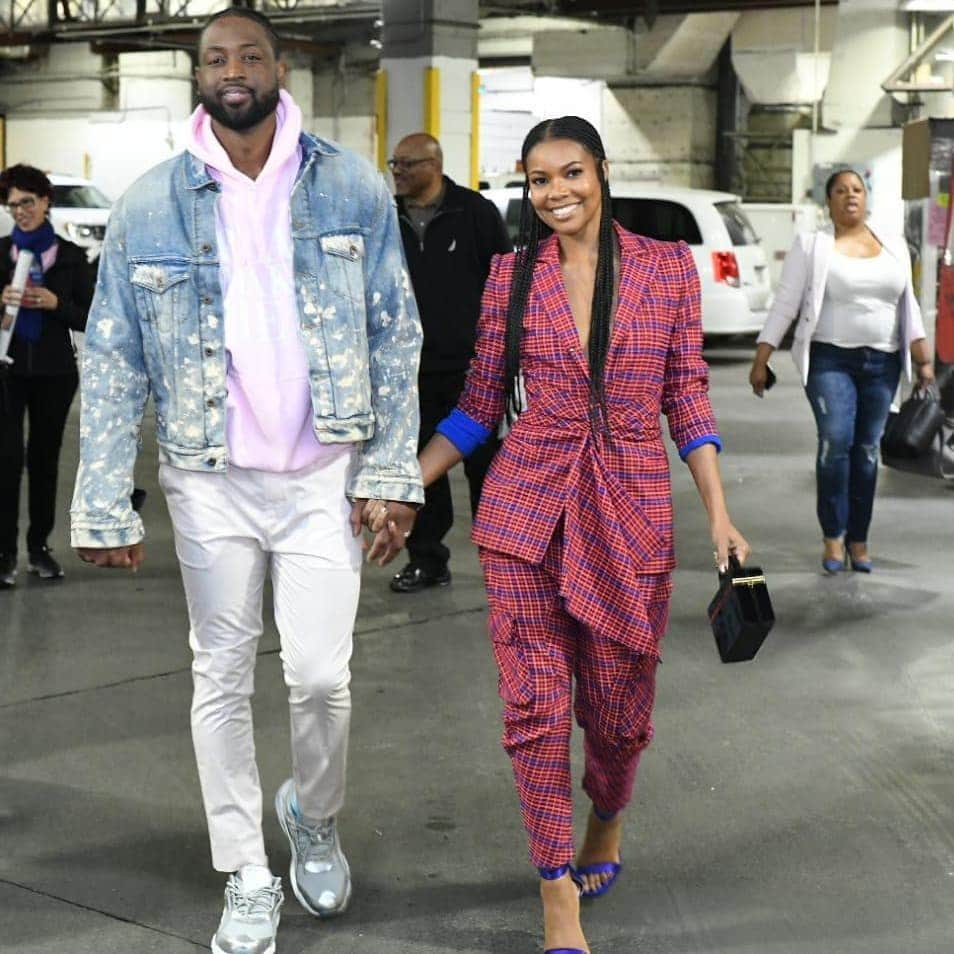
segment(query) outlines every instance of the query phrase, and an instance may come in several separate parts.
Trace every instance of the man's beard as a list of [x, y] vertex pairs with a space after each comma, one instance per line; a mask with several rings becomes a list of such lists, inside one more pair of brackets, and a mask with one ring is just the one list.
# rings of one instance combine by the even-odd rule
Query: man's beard
[[253, 90], [249, 90], [251, 101], [242, 111], [232, 110], [225, 106], [213, 95], [200, 94], [200, 102], [213, 119], [223, 126], [234, 131], [245, 131], [259, 124], [276, 110], [280, 97], [278, 85], [259, 99], [258, 94]]

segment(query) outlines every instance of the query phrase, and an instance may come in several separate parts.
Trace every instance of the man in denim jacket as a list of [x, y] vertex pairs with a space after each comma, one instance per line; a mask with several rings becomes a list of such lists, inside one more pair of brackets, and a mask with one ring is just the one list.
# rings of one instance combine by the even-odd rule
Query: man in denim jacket
[[202, 105], [193, 113], [188, 151], [154, 168], [130, 188], [113, 210], [102, 256], [82, 367], [81, 457], [72, 509], [72, 541], [82, 559], [100, 566], [137, 568], [143, 558], [143, 526], [129, 504], [139, 427], [150, 391], [155, 401], [161, 483], [169, 505], [189, 610], [194, 682], [192, 729], [215, 869], [229, 874], [225, 907], [211, 950], [231, 954], [272, 953], [282, 900], [281, 880], [270, 873], [262, 835], [262, 796], [254, 754], [250, 702], [265, 576], [270, 572], [291, 718], [293, 776], [279, 788], [275, 806], [291, 847], [291, 884], [302, 906], [319, 917], [342, 912], [351, 897], [350, 875], [334, 819], [342, 806], [350, 706], [349, 664], [360, 577], [362, 512], [387, 512], [387, 527], [374, 538], [369, 556], [387, 562], [402, 548], [423, 495], [416, 455], [419, 424], [416, 382], [422, 332], [403, 259], [395, 206], [381, 176], [355, 154], [301, 132], [301, 112], [280, 85], [284, 72], [271, 23], [248, 8], [230, 8], [210, 18], [201, 35], [196, 76]]

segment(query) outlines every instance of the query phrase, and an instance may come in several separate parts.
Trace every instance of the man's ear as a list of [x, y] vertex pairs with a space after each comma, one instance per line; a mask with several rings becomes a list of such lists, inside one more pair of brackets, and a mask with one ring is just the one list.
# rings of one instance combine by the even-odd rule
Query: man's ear
[[276, 66], [279, 85], [284, 88], [288, 72], [288, 68], [286, 63], [283, 59], [279, 59]]

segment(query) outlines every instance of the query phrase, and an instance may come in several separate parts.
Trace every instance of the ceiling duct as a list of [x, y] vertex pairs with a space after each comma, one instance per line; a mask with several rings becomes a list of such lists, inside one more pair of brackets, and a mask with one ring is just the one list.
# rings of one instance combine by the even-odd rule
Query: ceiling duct
[[809, 105], [820, 101], [828, 83], [838, 7], [827, 6], [815, 11], [808, 9], [788, 9], [742, 13], [732, 33], [732, 63], [746, 96], [751, 103], [759, 105]]
[[700, 13], [683, 16], [669, 15], [656, 17], [651, 27], [635, 31], [619, 26], [589, 26], [574, 31], [558, 30], [538, 32], [533, 37], [532, 65], [535, 75], [573, 77], [585, 76], [609, 81], [630, 80], [636, 83], [659, 84], [689, 81], [706, 75], [714, 64], [719, 53], [740, 15], [736, 13]]

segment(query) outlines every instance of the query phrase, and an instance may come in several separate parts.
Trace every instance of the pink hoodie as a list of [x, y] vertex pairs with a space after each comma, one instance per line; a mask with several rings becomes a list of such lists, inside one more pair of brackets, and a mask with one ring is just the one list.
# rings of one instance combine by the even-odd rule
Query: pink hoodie
[[299, 338], [290, 221], [290, 197], [301, 160], [299, 141], [302, 124], [301, 111], [284, 90], [276, 112], [277, 126], [267, 163], [255, 181], [236, 169], [213, 131], [209, 114], [200, 104], [191, 117], [188, 151], [204, 162], [221, 189], [214, 213], [224, 314], [224, 332], [227, 360], [226, 442], [231, 465], [279, 473], [298, 470], [335, 451], [320, 444], [314, 434], [307, 359]]

